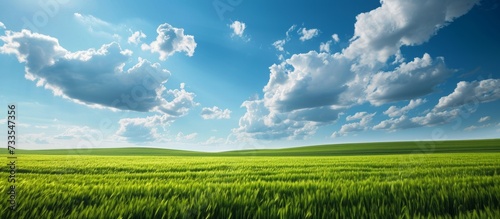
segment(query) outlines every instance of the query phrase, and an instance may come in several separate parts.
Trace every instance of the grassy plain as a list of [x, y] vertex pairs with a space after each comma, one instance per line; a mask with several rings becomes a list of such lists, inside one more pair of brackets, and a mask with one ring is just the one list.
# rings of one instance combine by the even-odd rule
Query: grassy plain
[[[432, 142], [418, 143], [413, 142], [331, 145], [286, 149], [215, 153], [206, 153], [151, 149], [97, 149], [81, 151], [74, 150], [20, 151], [18, 159], [17, 191], [18, 211], [12, 212], [5, 207], [0, 214], [0, 218], [420, 218], [500, 218], [500, 139], [477, 141]], [[7, 174], [5, 169], [0, 176], [7, 180]], [[2, 194], [6, 194], [6, 187], [2, 185]]]

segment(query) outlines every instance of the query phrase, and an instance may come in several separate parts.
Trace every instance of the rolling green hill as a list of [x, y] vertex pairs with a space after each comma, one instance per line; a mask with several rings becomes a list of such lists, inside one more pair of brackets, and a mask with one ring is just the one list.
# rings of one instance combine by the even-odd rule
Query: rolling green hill
[[445, 141], [397, 142], [359, 143], [347, 144], [340, 144], [324, 145], [277, 149], [267, 149], [223, 152], [213, 153], [151, 148], [106, 148], [84, 149], [46, 150], [17, 150], [17, 154], [36, 154], [59, 155], [103, 155], [126, 156], [149, 156], [147, 155], [156, 156], [332, 156], [355, 155], [373, 155], [396, 154], [429, 153], [460, 153], [483, 152], [500, 152], [500, 139], [488, 139], [484, 140], [461, 140]]

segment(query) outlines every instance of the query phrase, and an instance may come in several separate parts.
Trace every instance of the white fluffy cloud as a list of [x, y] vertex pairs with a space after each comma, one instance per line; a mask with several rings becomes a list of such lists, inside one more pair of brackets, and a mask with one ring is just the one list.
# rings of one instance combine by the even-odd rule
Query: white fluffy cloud
[[332, 38], [336, 44], [337, 43], [340, 41], [339, 35], [338, 37], [338, 34], [334, 34], [333, 33]]
[[[355, 34], [350, 40], [350, 45], [339, 53], [329, 54], [329, 47], [332, 42], [327, 42], [320, 45], [320, 53], [313, 51], [294, 55], [278, 64], [270, 66], [270, 78], [263, 90], [264, 98], [245, 102], [242, 106], [248, 111], [240, 120], [239, 128], [232, 130], [237, 134], [253, 138], [294, 138], [314, 133], [318, 126], [334, 122], [342, 111], [353, 106], [368, 101], [374, 106], [392, 102], [416, 99], [433, 92], [436, 87], [452, 75], [454, 71], [446, 67], [443, 57], [433, 58], [428, 53], [405, 64], [400, 47], [418, 45], [427, 41], [441, 28], [469, 11], [479, 0], [435, 1], [415, 2], [399, 0], [383, 0], [380, 7], [369, 12], [358, 15], [355, 25]], [[425, 116], [410, 118], [403, 115], [398, 118], [396, 116], [417, 106], [410, 105], [403, 109], [393, 108], [386, 113], [395, 116], [375, 126], [374, 129], [395, 129], [438, 124], [456, 116], [456, 111], [430, 112]], [[301, 36], [300, 40], [305, 41], [319, 34], [319, 30], [300, 28], [297, 33]], [[279, 51], [285, 51], [284, 46], [289, 38], [277, 41], [273, 44]], [[400, 64], [393, 70], [384, 70], [392, 66], [387, 63], [390, 57], [396, 58], [394, 64]], [[345, 132], [361, 128], [359, 124], [351, 124], [344, 127]], [[338, 41], [338, 35], [333, 35], [331, 40]]]
[[244, 32], [246, 28], [246, 24], [242, 22], [238, 21], [234, 21], [233, 23], [228, 26], [233, 30], [233, 36], [243, 37]]
[[424, 126], [431, 126], [449, 123], [452, 120], [456, 118], [460, 115], [460, 110], [458, 109], [452, 109], [454, 110], [444, 111], [438, 111], [432, 110], [434, 111], [429, 112], [423, 116], [415, 117], [411, 119], [411, 121], [419, 125]]
[[450, 107], [456, 107], [472, 103], [475, 104], [493, 101], [500, 99], [500, 79], [485, 79], [487, 80], [468, 82], [462, 81], [458, 83], [453, 93], [447, 96], [440, 98], [438, 103], [436, 107], [438, 109], [442, 109]]
[[14, 54], [20, 62], [26, 65], [26, 78], [37, 82], [37, 86], [42, 86], [52, 91], [57, 96], [61, 96], [70, 100], [93, 107], [101, 107], [138, 111], [152, 111], [161, 112], [173, 116], [184, 115], [189, 108], [197, 104], [193, 100], [195, 94], [187, 92], [183, 89], [168, 90], [163, 86], [171, 74], [157, 63], [153, 63], [141, 58], [136, 65], [127, 70], [123, 70], [124, 63], [129, 61], [132, 51], [124, 50], [116, 43], [107, 44], [96, 50], [92, 49], [74, 52], [68, 51], [59, 45], [58, 39], [24, 30], [21, 32], [15, 32], [7, 31], [5, 36], [0, 36], [0, 40], [5, 44], [0, 48], [0, 52], [6, 54]]
[[295, 55], [278, 65], [272, 65], [270, 68], [270, 78], [268, 83], [264, 88], [264, 97], [265, 105], [271, 109], [287, 112], [294, 110], [328, 106], [342, 106], [351, 101], [342, 96], [342, 93], [349, 87], [345, 84], [355, 76], [350, 71], [349, 61], [340, 56], [323, 53], [318, 53], [312, 50], [308, 53]]
[[422, 44], [430, 39], [438, 30], [459, 17], [467, 13], [480, 0], [459, 0], [439, 1], [431, 0], [417, 1], [395, 0], [383, 0], [380, 7], [369, 12], [359, 14], [356, 18], [355, 31], [350, 46], [343, 51], [348, 57], [353, 58], [360, 57], [361, 64], [373, 65], [374, 62], [385, 63], [392, 55], [397, 54], [401, 46], [410, 46]]
[[139, 45], [137, 44], [141, 43], [141, 39], [146, 38], [146, 35], [141, 31], [137, 31], [135, 32], [129, 37], [127, 42], [130, 44]]
[[365, 92], [368, 96], [368, 100], [375, 105], [396, 101], [412, 99], [418, 97], [431, 93], [437, 85], [445, 81], [445, 80], [455, 71], [447, 68], [442, 57], [439, 57], [433, 60], [427, 53], [421, 58], [416, 58], [411, 62], [407, 63], [403, 63], [393, 71], [385, 72], [380, 72], [373, 75], [369, 84]]
[[2, 29], [6, 29], [6, 25], [5, 27], [4, 23], [0, 22], [0, 28]]
[[202, 110], [201, 115], [203, 119], [230, 119], [230, 116], [231, 112], [229, 109], [225, 109], [223, 110], [217, 107], [218, 106], [214, 106], [210, 108], [208, 107], [204, 107]]
[[346, 117], [346, 121], [360, 120], [357, 122], [355, 122], [344, 124], [338, 132], [335, 132], [330, 136], [334, 138], [347, 135], [349, 133], [353, 132], [357, 132], [365, 130], [367, 130], [370, 128], [369, 124], [372, 120], [376, 113], [369, 114], [366, 112], [357, 112], [356, 114], [349, 116]]
[[411, 118], [406, 115], [403, 115], [399, 117], [394, 117], [387, 120], [382, 121], [378, 124], [373, 127], [374, 130], [383, 130], [392, 131], [417, 127], [426, 126], [433, 126], [445, 124], [452, 122], [455, 119], [460, 116], [460, 110], [456, 109], [448, 111], [436, 111], [434, 110], [429, 112], [422, 116], [418, 116]]
[[[246, 108], [246, 112], [239, 122], [240, 127], [233, 131], [239, 136], [261, 139], [287, 138], [292, 139], [301, 139], [315, 133], [318, 125], [328, 124], [337, 120], [339, 115], [352, 100], [341, 95], [347, 89], [346, 82], [353, 78], [353, 74], [350, 74], [348, 63], [341, 57], [325, 53], [319, 53], [312, 51], [306, 54], [294, 55], [280, 64], [271, 66], [270, 80], [264, 88], [264, 98], [244, 102], [241, 106]], [[323, 63], [331, 63], [326, 65]]]
[[[246, 108], [246, 112], [244, 116], [239, 119], [239, 128], [233, 129], [233, 133], [240, 139], [258, 139], [269, 140], [282, 138], [293, 139], [302, 139], [314, 133], [317, 128], [317, 122], [313, 121], [307, 121], [302, 117], [307, 116], [311, 114], [307, 112], [296, 111], [288, 113], [271, 112], [264, 104], [263, 100], [253, 100], [249, 101], [245, 101], [241, 106]], [[327, 114], [333, 114], [331, 113], [323, 113], [316, 109], [317, 119], [321, 119], [321, 116]], [[329, 117], [332, 115], [326, 115]]]
[[176, 52], [185, 52], [189, 56], [193, 56], [197, 44], [194, 39], [194, 36], [190, 35], [184, 35], [184, 28], [177, 28], [167, 23], [164, 23], [157, 28], [158, 35], [155, 41], [149, 44], [142, 44], [142, 50], [149, 50], [153, 53], [158, 53], [160, 56], [160, 60], [165, 60]]
[[409, 111], [417, 107], [426, 102], [426, 100], [424, 99], [418, 99], [414, 100], [411, 100], [408, 105], [405, 106], [401, 108], [394, 106], [389, 107], [384, 113], [384, 114], [389, 116], [390, 117], [399, 117], [405, 114]]
[[185, 90], [185, 83], [180, 83], [180, 89], [167, 90], [167, 92], [162, 94], [161, 104], [155, 109], [159, 109], [156, 111], [162, 112], [174, 117], [181, 117], [187, 115], [188, 111], [192, 108], [199, 105], [194, 99], [196, 95], [193, 93]]
[[411, 121], [408, 116], [404, 115], [400, 116], [402, 117], [396, 118], [391, 118], [387, 120], [382, 121], [378, 124], [373, 127], [374, 130], [383, 130], [394, 131], [399, 129], [403, 129], [416, 127], [416, 124]]
[[134, 143], [143, 143], [157, 141], [161, 139], [161, 136], [158, 132], [158, 126], [166, 126], [172, 121], [172, 117], [165, 115], [160, 116], [158, 115], [142, 118], [128, 118], [120, 119], [119, 122], [120, 127], [116, 133], [116, 135], [125, 138], [126, 141]]
[[305, 28], [300, 28], [298, 34], [299, 32], [300, 38], [298, 38], [302, 41], [306, 41], [311, 39], [319, 34], [319, 30], [317, 29], [309, 29], [309, 30]]

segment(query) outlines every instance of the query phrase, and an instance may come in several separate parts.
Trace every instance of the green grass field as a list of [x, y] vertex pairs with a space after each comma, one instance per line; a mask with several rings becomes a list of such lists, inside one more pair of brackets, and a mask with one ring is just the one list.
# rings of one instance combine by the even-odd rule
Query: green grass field
[[[0, 218], [420, 218], [500, 218], [500, 140], [482, 140], [478, 141], [457, 141], [416, 143], [412, 142], [330, 145], [272, 150], [214, 153], [206, 153], [153, 149], [103, 149], [81, 150], [18, 151], [17, 195], [18, 209], [15, 213], [3, 207]], [[8, 172], [4, 168], [0, 176], [7, 180]], [[2, 194], [7, 194], [7, 189], [2, 183]]]

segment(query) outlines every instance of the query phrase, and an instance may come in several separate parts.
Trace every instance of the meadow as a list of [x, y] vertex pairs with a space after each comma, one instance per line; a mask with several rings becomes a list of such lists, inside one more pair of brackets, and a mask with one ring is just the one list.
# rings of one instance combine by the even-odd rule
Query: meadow
[[[430, 218], [500, 218], [500, 140], [495, 140], [444, 142], [433, 144], [390, 143], [308, 147], [287, 149], [216, 153], [205, 153], [177, 151], [154, 149], [98, 149], [83, 151], [72, 150], [40, 151], [20, 151], [18, 159], [17, 193], [18, 209], [14, 212], [4, 207], [0, 214], [0, 218]], [[4, 180], [8, 177], [5, 170], [0, 174]], [[6, 194], [7, 188], [2, 185], [2, 194]]]

